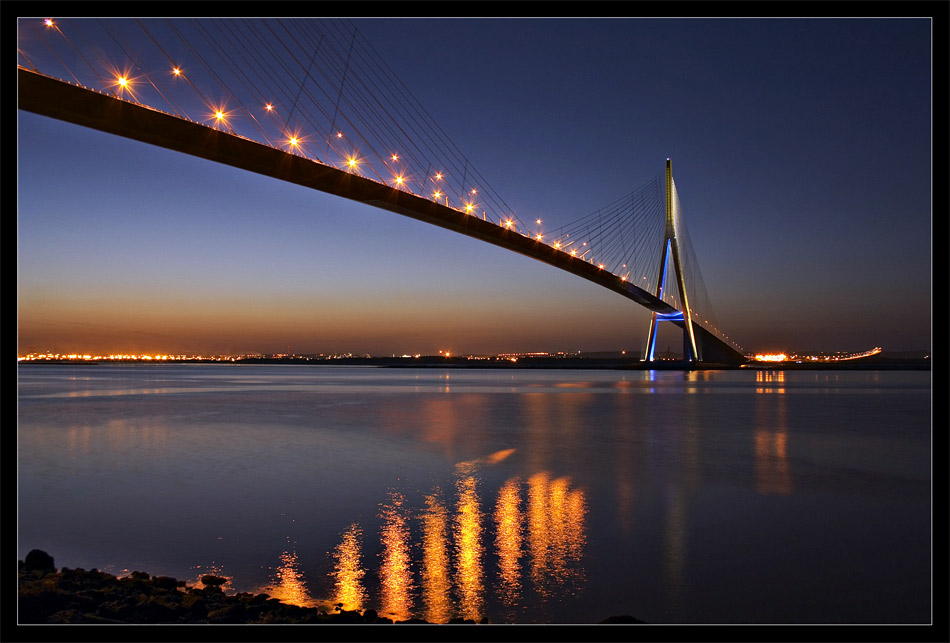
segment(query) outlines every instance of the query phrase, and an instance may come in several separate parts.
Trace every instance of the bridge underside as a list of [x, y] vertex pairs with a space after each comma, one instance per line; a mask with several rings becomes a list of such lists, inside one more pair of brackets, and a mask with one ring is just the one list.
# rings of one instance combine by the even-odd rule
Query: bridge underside
[[[652, 294], [582, 259], [494, 223], [393, 187], [229, 133], [92, 90], [77, 86], [18, 67], [18, 105], [19, 109], [113, 134], [271, 177], [384, 209], [487, 242], [530, 257], [579, 276], [618, 293], [659, 314], [675, 315], [678, 311]], [[694, 323], [697, 336], [702, 338], [704, 361], [739, 363], [745, 360], [738, 352]], [[711, 359], [713, 354], [731, 359]]]

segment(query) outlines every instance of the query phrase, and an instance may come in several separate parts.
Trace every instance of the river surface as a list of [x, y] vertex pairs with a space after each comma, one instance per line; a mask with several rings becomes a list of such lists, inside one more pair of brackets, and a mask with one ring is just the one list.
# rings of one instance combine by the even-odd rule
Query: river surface
[[53, 555], [57, 566], [95, 568], [119, 575], [138, 570], [195, 582], [207, 572], [229, 578], [228, 591], [264, 592], [295, 604], [375, 610], [391, 618], [445, 622], [456, 616], [499, 623], [595, 623], [613, 615], [630, 615], [651, 623], [842, 623], [930, 623], [932, 603], [932, 392], [930, 372], [822, 371], [644, 371], [412, 369], [318, 366], [178, 364], [175, 365], [18, 366], [18, 558], [37, 547]]

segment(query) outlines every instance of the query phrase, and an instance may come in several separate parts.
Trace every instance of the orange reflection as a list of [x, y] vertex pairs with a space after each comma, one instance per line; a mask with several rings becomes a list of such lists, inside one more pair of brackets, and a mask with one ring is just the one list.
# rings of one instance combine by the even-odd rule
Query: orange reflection
[[518, 602], [521, 592], [521, 562], [523, 537], [522, 532], [523, 514], [521, 510], [520, 481], [517, 477], [506, 482], [500, 490], [495, 506], [496, 546], [498, 555], [499, 579], [498, 595], [506, 606], [514, 606]]
[[450, 596], [452, 585], [451, 579], [450, 556], [448, 541], [448, 512], [435, 493], [425, 497], [426, 507], [422, 515], [422, 590], [425, 613], [424, 619], [432, 623], [447, 623], [452, 615], [452, 608]]
[[365, 572], [361, 565], [361, 544], [362, 532], [358, 525], [354, 523], [344, 533], [341, 543], [335, 548], [333, 555], [335, 562], [335, 567], [331, 574], [335, 579], [335, 586], [336, 590], [334, 602], [342, 605], [342, 609], [349, 611], [362, 609], [366, 599], [366, 592], [362, 584], [363, 577]]
[[528, 478], [528, 521], [529, 549], [532, 558], [531, 571], [531, 576], [537, 590], [546, 596], [547, 592], [543, 584], [545, 577], [544, 571], [547, 567], [549, 534], [547, 486], [549, 481], [548, 473], [538, 473]]
[[456, 470], [461, 473], [474, 473], [479, 466], [495, 464], [502, 461], [514, 453], [517, 449], [510, 449], [500, 450], [482, 458], [461, 462], [456, 465]]
[[482, 516], [476, 487], [477, 481], [473, 475], [467, 475], [457, 480], [458, 501], [455, 523], [456, 581], [460, 599], [460, 611], [462, 618], [480, 621], [483, 607], [482, 532]]
[[784, 384], [785, 380], [785, 371], [756, 371], [756, 382], [761, 385], [756, 388], [756, 393], [772, 393], [785, 394]]
[[380, 585], [380, 613], [395, 620], [405, 620], [409, 618], [412, 606], [411, 594], [413, 589], [409, 537], [409, 525], [403, 508], [404, 498], [400, 493], [392, 492], [390, 496], [390, 504], [382, 507], [380, 516], [384, 522], [380, 536], [381, 543], [383, 548], [381, 566], [379, 571]]
[[552, 481], [547, 471], [531, 476], [528, 481], [528, 548], [532, 558], [530, 573], [535, 588], [543, 596], [549, 596], [554, 585], [560, 585], [572, 578], [577, 580], [582, 578], [582, 570], [579, 565], [586, 540], [585, 520], [586, 516], [586, 497], [582, 490], [571, 490], [569, 478], [560, 478]]
[[787, 456], [787, 429], [785, 397], [777, 398], [774, 417], [764, 408], [759, 408], [758, 426], [754, 435], [756, 490], [763, 494], [790, 494], [792, 490], [791, 476]]
[[[418, 548], [422, 559], [413, 560], [409, 513], [404, 495], [392, 490], [388, 503], [381, 506], [379, 589], [380, 614], [398, 621], [412, 618], [415, 591], [420, 593], [422, 618], [431, 623], [447, 623], [455, 616], [480, 622], [486, 612], [485, 521], [490, 517], [483, 512], [478, 490], [480, 465], [501, 462], [515, 451], [510, 449], [456, 464], [456, 500], [453, 512], [438, 488], [424, 497], [425, 507], [419, 514], [421, 538]], [[525, 483], [519, 476], [508, 479], [499, 489], [493, 511], [495, 553], [498, 562], [496, 594], [513, 620], [525, 596], [524, 577], [530, 575], [537, 592], [545, 599], [552, 597], [556, 588], [572, 594], [584, 576], [581, 564], [586, 538], [587, 501], [583, 490], [573, 489], [569, 477], [553, 479], [547, 471], [531, 476], [527, 482], [527, 504], [522, 503]], [[362, 581], [367, 570], [361, 566], [361, 529], [355, 522], [344, 534], [334, 553], [335, 602], [348, 611], [365, 609], [368, 600]], [[416, 588], [413, 577], [418, 563], [420, 583]], [[526, 553], [531, 557], [530, 569], [525, 561]]]
[[285, 551], [280, 556], [281, 564], [276, 570], [277, 583], [266, 587], [263, 591], [273, 598], [277, 599], [282, 602], [303, 607], [313, 607], [317, 605], [317, 601], [310, 594], [299, 568], [297, 553]]

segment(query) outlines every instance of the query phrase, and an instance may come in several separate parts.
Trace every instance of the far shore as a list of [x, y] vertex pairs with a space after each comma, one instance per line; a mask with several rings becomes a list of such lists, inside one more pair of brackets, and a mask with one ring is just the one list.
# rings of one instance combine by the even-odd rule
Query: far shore
[[799, 370], [848, 371], [889, 370], [931, 371], [930, 357], [892, 357], [877, 355], [858, 359], [822, 362], [806, 361], [764, 362], [748, 362], [744, 364], [727, 364], [706, 362], [690, 363], [675, 359], [645, 362], [627, 357], [575, 356], [561, 357], [524, 357], [513, 359], [494, 357], [455, 357], [433, 356], [407, 357], [315, 357], [311, 356], [245, 357], [226, 359], [173, 359], [159, 361], [140, 359], [119, 360], [47, 359], [21, 360], [18, 365], [24, 366], [123, 364], [200, 364], [338, 366], [358, 366], [388, 368], [441, 368], [527, 370], [534, 369], [563, 370], [627, 370], [650, 371], [757, 370], [784, 371]]

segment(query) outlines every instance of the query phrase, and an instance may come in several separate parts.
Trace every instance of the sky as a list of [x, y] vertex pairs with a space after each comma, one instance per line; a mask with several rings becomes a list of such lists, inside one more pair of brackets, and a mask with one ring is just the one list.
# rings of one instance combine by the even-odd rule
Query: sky
[[[932, 22], [926, 19], [357, 19], [353, 23], [471, 163], [522, 219], [566, 224], [622, 197], [661, 172], [670, 157], [685, 221], [719, 327], [746, 351], [930, 350], [931, 340], [932, 262]], [[412, 354], [643, 350], [650, 311], [583, 279], [506, 250], [386, 211], [168, 150], [19, 111], [17, 149], [18, 352], [293, 353]], [[679, 348], [680, 337], [670, 330], [660, 340]]]

